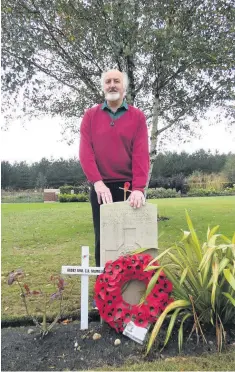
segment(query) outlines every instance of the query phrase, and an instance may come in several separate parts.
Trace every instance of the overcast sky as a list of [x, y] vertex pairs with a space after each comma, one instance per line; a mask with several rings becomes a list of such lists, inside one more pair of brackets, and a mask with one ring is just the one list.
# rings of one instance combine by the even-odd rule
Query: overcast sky
[[[61, 132], [61, 127], [56, 119], [36, 120], [26, 124], [24, 128], [20, 122], [16, 122], [9, 127], [8, 131], [2, 131], [1, 136], [1, 160], [6, 160], [11, 162], [18, 161], [25, 161], [29, 163], [40, 160], [43, 157], [50, 159], [51, 157], [57, 159], [61, 157], [65, 159], [77, 157], [78, 155], [79, 138], [76, 138], [74, 144], [69, 146], [63, 140]], [[212, 127], [208, 125], [206, 121], [202, 121], [203, 129], [201, 139], [192, 138], [190, 142], [185, 144], [180, 144], [176, 141], [172, 141], [166, 146], [166, 150], [179, 152], [184, 150], [191, 153], [201, 148], [213, 151], [217, 150], [221, 153], [235, 152], [235, 133], [228, 132], [224, 128], [224, 124], [220, 123]]]

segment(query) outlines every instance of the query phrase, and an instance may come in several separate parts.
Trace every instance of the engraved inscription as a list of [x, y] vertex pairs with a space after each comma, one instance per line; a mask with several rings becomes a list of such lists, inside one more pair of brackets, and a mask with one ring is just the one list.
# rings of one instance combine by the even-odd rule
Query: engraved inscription
[[157, 248], [157, 209], [155, 205], [146, 203], [146, 205], [139, 209], [132, 209], [127, 202], [118, 202], [101, 206], [100, 215], [101, 221], [100, 225], [101, 251], [101, 265], [105, 265], [108, 260], [114, 260], [119, 256], [125, 254], [142, 247], [147, 248]]

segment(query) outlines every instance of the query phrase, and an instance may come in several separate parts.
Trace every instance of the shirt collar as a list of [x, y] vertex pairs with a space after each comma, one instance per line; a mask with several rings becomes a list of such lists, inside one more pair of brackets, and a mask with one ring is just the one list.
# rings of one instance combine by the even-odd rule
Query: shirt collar
[[[126, 108], [124, 109], [128, 110], [128, 105], [125, 99], [124, 99], [121, 105], [118, 109], [122, 108]], [[102, 110], [107, 109], [111, 110], [110, 109], [108, 105], [106, 100], [105, 100], [101, 107]]]

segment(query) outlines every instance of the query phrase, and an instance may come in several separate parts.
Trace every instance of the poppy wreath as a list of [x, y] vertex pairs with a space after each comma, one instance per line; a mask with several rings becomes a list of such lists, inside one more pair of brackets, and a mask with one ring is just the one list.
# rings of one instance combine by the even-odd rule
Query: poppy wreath
[[[109, 261], [105, 264], [104, 273], [100, 274], [97, 279], [95, 285], [95, 297], [96, 305], [99, 311], [101, 318], [118, 332], [122, 332], [127, 324], [132, 320], [137, 326], [146, 327], [151, 323], [155, 323], [158, 316], [161, 314], [168, 304], [174, 301], [170, 296], [173, 288], [172, 284], [167, 278], [164, 272], [161, 272], [155, 285], [142, 304], [131, 305], [124, 300], [122, 296], [122, 289], [127, 282], [136, 279], [143, 282], [147, 286], [154, 275], [156, 271], [143, 271], [153, 259], [151, 255], [147, 254], [124, 255], [113, 261]], [[152, 266], [158, 266], [158, 262], [154, 262]]]

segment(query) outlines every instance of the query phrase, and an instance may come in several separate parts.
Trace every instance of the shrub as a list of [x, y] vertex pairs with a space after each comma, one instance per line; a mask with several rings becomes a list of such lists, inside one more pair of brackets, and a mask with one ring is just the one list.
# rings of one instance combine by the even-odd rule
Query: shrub
[[63, 195], [59, 195], [59, 202], [85, 202], [89, 201], [89, 199], [88, 195], [84, 194], [61, 194]]
[[200, 197], [207, 196], [211, 196], [220, 195], [220, 192], [217, 191], [213, 188], [206, 189], [202, 188], [194, 188], [196, 189], [191, 189], [187, 194], [187, 196], [191, 197], [194, 196]]
[[179, 173], [179, 174], [174, 175], [171, 177], [167, 177], [159, 176], [153, 179], [151, 179], [149, 186], [151, 188], [159, 188], [172, 189], [176, 189], [177, 193], [179, 191], [181, 191], [182, 194], [186, 194], [189, 188], [187, 184], [186, 179], [183, 173]]
[[235, 185], [234, 183], [233, 187], [228, 187], [223, 190], [224, 193], [227, 194], [233, 194], [234, 196], [235, 192]]
[[157, 189], [148, 189], [147, 194], [147, 199], [151, 199], [166, 198], [175, 198], [180, 196], [181, 195], [177, 193], [175, 189], [171, 190], [173, 189], [155, 188]]
[[64, 186], [62, 186], [58, 189], [60, 190], [60, 194], [71, 194], [71, 190], [75, 189], [74, 188], [74, 186], [66, 185]]
[[221, 173], [217, 173], [205, 174], [199, 171], [195, 171], [187, 178], [187, 182], [189, 186], [190, 190], [190, 191], [198, 189], [202, 189], [209, 190], [213, 189], [218, 192], [218, 191], [222, 191], [224, 187], [228, 185], [228, 180], [226, 176], [225, 175]]
[[235, 154], [230, 154], [227, 159], [224, 166], [223, 170], [223, 174], [228, 178], [230, 182], [235, 183]]
[[214, 196], [231, 195], [235, 195], [235, 188], [225, 188], [224, 190], [218, 191], [216, 189], [212, 188], [204, 189], [200, 188], [198, 189], [194, 189], [190, 190], [187, 194], [187, 196], [192, 197], [197, 197], [210, 196]]
[[83, 183], [75, 188], [74, 191], [77, 195], [77, 193], [80, 194], [89, 194], [90, 186], [88, 182], [83, 182]]
[[60, 189], [60, 194], [71, 194], [71, 191], [74, 190], [74, 194], [89, 194], [89, 186], [88, 182], [84, 182], [84, 183], [78, 186], [73, 186], [69, 185], [61, 186]]
[[[162, 269], [173, 284], [173, 296], [176, 300], [167, 307], [158, 319], [151, 334], [147, 348], [147, 354], [152, 346], [154, 341], [158, 334], [165, 319], [170, 315], [170, 320], [163, 348], [167, 344], [173, 329], [176, 322], [180, 325], [178, 333], [178, 339], [179, 349], [181, 349], [183, 341], [183, 328], [184, 322], [188, 319], [192, 319], [193, 323], [192, 333], [194, 331], [204, 339], [203, 327], [211, 324], [214, 328], [216, 333], [218, 349], [220, 352], [225, 337], [224, 324], [235, 323], [235, 268], [234, 264], [235, 256], [235, 232], [231, 241], [222, 234], [217, 234], [218, 226], [211, 229], [208, 228], [206, 241], [202, 244], [200, 243], [189, 216], [186, 211], [186, 215], [189, 231], [184, 231], [182, 241], [162, 253], [151, 262], [145, 270], [156, 270], [156, 267], [152, 266], [153, 262], [160, 261], [160, 265], [157, 269], [154, 279], [149, 284], [147, 288], [146, 293], [155, 285]], [[166, 263], [162, 263], [162, 258], [166, 258]]]

